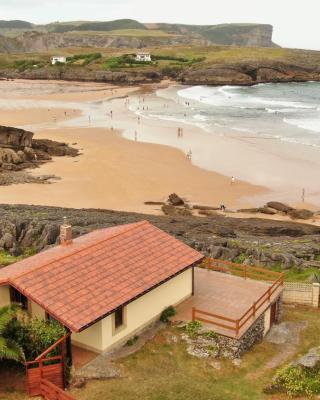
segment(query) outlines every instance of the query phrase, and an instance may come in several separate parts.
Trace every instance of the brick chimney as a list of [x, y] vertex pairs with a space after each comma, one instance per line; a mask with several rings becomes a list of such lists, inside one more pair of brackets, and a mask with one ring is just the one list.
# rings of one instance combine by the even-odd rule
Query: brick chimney
[[68, 245], [72, 244], [72, 227], [68, 222], [66, 217], [64, 217], [64, 220], [63, 225], [60, 226], [60, 244], [65, 246]]

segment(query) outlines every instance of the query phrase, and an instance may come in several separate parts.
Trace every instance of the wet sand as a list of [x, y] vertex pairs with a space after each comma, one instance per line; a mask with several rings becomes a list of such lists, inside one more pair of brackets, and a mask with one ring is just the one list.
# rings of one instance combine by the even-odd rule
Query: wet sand
[[[20, 184], [0, 188], [1, 203], [17, 203], [86, 208], [99, 208], [154, 213], [159, 213], [159, 208], [142, 204], [146, 201], [164, 201], [171, 192], [175, 192], [192, 202], [216, 206], [224, 202], [229, 208], [246, 207], [254, 205], [254, 197], [269, 192], [266, 188], [237, 180], [235, 185], [230, 185], [230, 177], [197, 167], [186, 158], [185, 152], [168, 146], [127, 140], [115, 129], [119, 123], [119, 128], [133, 135], [144, 124], [151, 134], [168, 129], [175, 135], [175, 129], [156, 122], [153, 126], [142, 121], [138, 124], [136, 115], [125, 108], [123, 96], [138, 91], [136, 87], [116, 89], [112, 86], [97, 84], [77, 84], [74, 92], [74, 84], [38, 83], [34, 86], [29, 82], [1, 82], [0, 94], [16, 90], [14, 97], [18, 101], [14, 110], [10, 112], [7, 119], [5, 110], [0, 113], [0, 124], [25, 127], [34, 131], [36, 138], [48, 138], [69, 143], [76, 143], [83, 154], [76, 158], [58, 158], [29, 173], [36, 175], [53, 174], [58, 176], [62, 179], [49, 185], [39, 184]], [[77, 117], [70, 119], [64, 115], [63, 105], [67, 105], [72, 102], [73, 109], [77, 109]], [[59, 118], [55, 124], [45, 108], [49, 100], [56, 108], [52, 108]], [[22, 107], [23, 100], [27, 100], [28, 107], [33, 96], [37, 107], [33, 109]], [[38, 107], [44, 98], [43, 108]], [[113, 118], [109, 117], [111, 108], [113, 112]], [[100, 106], [101, 100], [108, 101]], [[119, 98], [111, 102], [112, 98]]]

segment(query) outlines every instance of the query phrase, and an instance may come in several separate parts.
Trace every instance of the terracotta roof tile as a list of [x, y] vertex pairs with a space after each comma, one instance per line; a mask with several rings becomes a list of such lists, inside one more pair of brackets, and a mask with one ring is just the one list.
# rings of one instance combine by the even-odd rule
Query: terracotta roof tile
[[76, 239], [68, 246], [58, 246], [0, 270], [0, 282], [11, 284], [41, 306], [54, 317], [72, 330], [78, 332], [123, 304], [127, 303], [189, 267], [203, 258], [201, 254], [147, 222], [142, 222], [98, 230]]

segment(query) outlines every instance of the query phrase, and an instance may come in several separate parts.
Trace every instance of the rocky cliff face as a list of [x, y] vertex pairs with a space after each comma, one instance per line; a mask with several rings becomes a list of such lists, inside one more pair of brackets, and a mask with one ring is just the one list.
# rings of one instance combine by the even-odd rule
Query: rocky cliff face
[[264, 61], [245, 61], [232, 64], [228, 64], [204, 65], [198, 68], [185, 70], [178, 76], [178, 80], [186, 84], [191, 85], [252, 85], [260, 83], [277, 82], [303, 82], [312, 80], [316, 81], [320, 80], [320, 65], [306, 65], [296, 64], [292, 62]]
[[147, 35], [142, 37], [138, 36], [115, 35], [87, 33], [86, 32], [76, 33], [44, 33], [34, 31], [27, 32], [17, 38], [16, 39], [17, 46], [27, 52], [41, 52], [53, 49], [64, 48], [130, 48], [139, 49], [149, 47], [184, 45], [194, 45], [201, 46], [210, 43], [204, 38], [200, 37], [180, 36], [149, 36]]

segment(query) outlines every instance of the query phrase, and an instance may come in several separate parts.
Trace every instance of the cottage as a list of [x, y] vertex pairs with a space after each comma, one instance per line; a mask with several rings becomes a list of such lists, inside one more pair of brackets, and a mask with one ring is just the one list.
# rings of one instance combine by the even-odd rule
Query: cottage
[[137, 54], [136, 55], [135, 60], [139, 62], [150, 62], [152, 61], [151, 56], [151, 54], [149, 53], [139, 53]]
[[57, 63], [66, 63], [66, 57], [64, 56], [53, 56], [51, 59], [51, 64], [54, 65]]
[[62, 225], [60, 235], [60, 245], [9, 266], [0, 270], [0, 307], [18, 301], [32, 316], [40, 318], [54, 318], [62, 324], [72, 333], [71, 338], [73, 345], [99, 353], [127, 340], [146, 326], [157, 319], [165, 308], [171, 305], [177, 305], [193, 295], [193, 281], [194, 267], [203, 259], [203, 255], [145, 221], [135, 223], [98, 230], [75, 239], [72, 238], [72, 227], [67, 224]]

